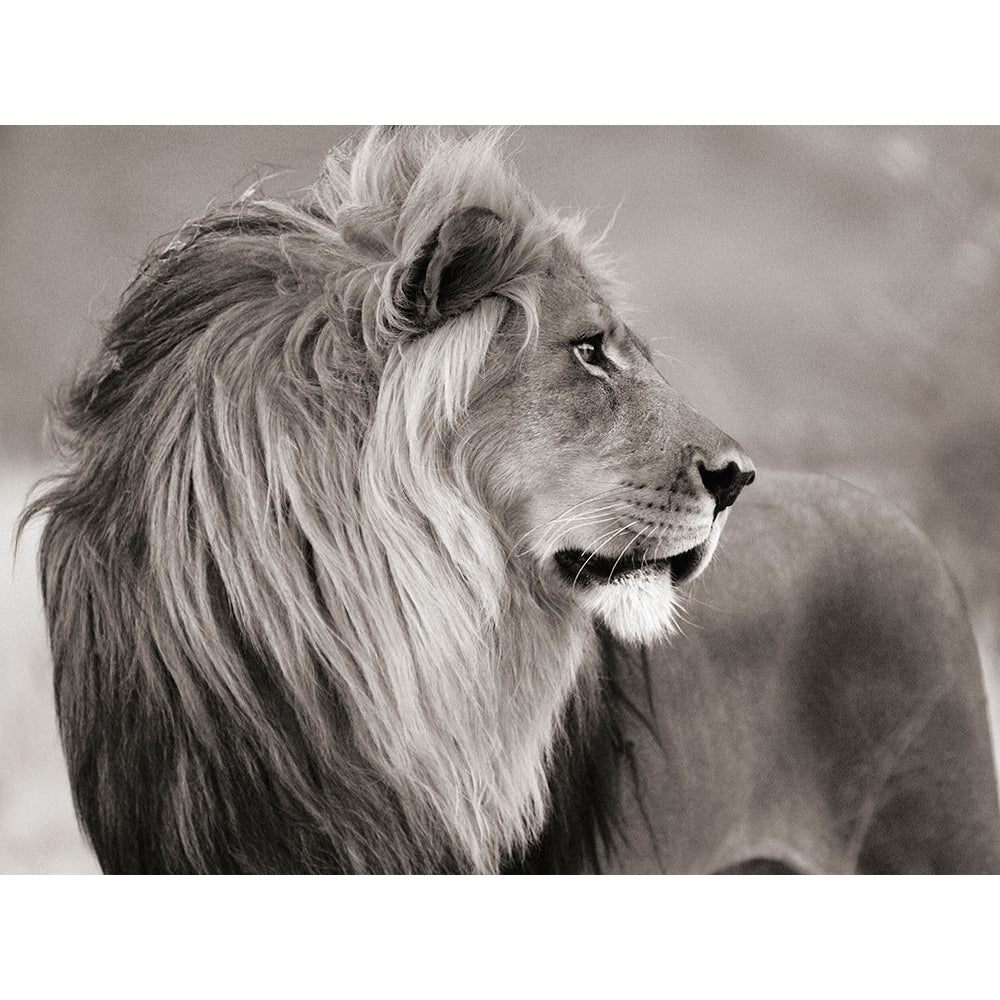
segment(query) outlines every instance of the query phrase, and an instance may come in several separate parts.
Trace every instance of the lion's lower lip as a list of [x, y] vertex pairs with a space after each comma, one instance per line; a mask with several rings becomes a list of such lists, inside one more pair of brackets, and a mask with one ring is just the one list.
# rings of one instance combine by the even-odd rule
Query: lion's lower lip
[[701, 562], [708, 541], [667, 558], [650, 559], [642, 552], [632, 552], [616, 557], [608, 557], [573, 549], [561, 550], [555, 554], [556, 565], [564, 577], [575, 585], [612, 584], [638, 572], [669, 572], [673, 582], [681, 582], [692, 574]]

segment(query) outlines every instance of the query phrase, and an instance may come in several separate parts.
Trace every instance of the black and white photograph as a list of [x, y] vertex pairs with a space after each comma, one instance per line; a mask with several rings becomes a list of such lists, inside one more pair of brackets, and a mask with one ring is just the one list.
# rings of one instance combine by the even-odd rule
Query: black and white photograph
[[996, 740], [1000, 706], [1000, 126], [31, 126], [0, 128], [0, 510], [4, 538], [0, 608], [0, 872], [7, 874], [612, 874], [998, 874], [1000, 867]]

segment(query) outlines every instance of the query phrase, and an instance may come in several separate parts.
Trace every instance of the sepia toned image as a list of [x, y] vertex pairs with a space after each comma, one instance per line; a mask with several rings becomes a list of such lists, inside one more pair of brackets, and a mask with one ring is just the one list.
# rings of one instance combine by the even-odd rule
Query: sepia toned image
[[1000, 127], [538, 127], [508, 128], [332, 127], [10, 127], [0, 130], [0, 489], [4, 543], [0, 693], [0, 873], [996, 873], [1000, 868], [996, 741], [1000, 627]]

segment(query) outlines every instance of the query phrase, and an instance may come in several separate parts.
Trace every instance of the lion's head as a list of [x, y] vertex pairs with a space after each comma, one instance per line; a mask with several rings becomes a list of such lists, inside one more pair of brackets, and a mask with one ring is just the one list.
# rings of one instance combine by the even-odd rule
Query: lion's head
[[548, 806], [548, 765], [568, 698], [588, 688], [596, 671], [595, 619], [626, 641], [653, 641], [672, 627], [676, 584], [701, 572], [718, 540], [726, 509], [753, 473], [734, 443], [690, 408], [655, 371], [648, 350], [617, 312], [612, 282], [579, 223], [541, 209], [498, 156], [496, 133], [460, 138], [404, 129], [372, 132], [356, 147], [332, 153], [324, 175], [305, 202], [289, 203], [251, 197], [190, 224], [144, 267], [121, 303], [97, 361], [77, 380], [63, 410], [70, 469], [36, 508], [50, 511], [41, 556], [63, 734], [80, 815], [106, 869], [121, 871], [491, 871], [537, 836]]

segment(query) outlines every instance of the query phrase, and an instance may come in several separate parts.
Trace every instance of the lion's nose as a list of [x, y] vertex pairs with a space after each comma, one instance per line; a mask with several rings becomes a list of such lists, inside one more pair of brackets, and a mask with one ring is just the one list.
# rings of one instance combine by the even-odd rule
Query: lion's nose
[[743, 488], [754, 481], [755, 475], [752, 465], [748, 460], [745, 464], [750, 468], [745, 468], [735, 461], [731, 460], [719, 469], [709, 469], [704, 462], [698, 461], [698, 468], [701, 479], [706, 488], [715, 500], [715, 515], [733, 504]]

